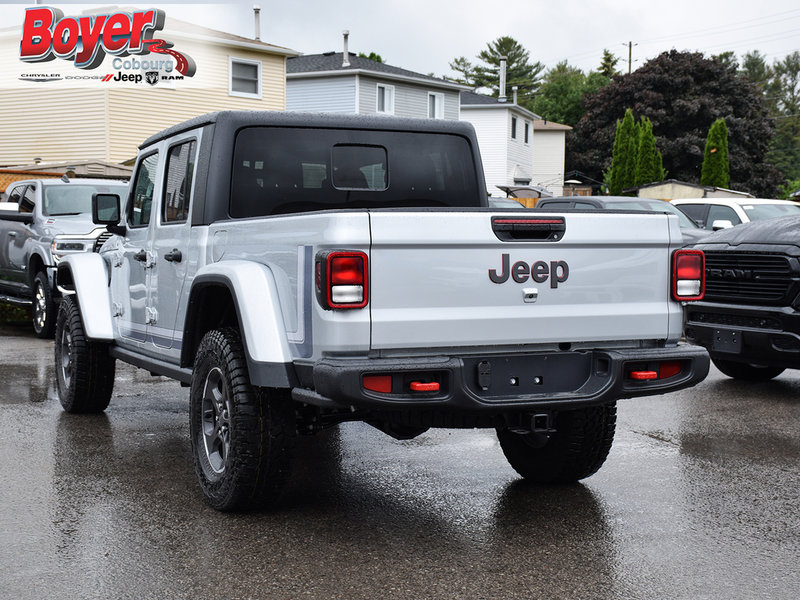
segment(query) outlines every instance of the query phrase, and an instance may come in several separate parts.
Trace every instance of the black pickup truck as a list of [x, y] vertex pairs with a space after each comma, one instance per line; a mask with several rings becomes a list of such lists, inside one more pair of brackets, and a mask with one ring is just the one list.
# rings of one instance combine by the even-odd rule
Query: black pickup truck
[[686, 336], [688, 340], [707, 348], [714, 364], [725, 374], [736, 379], [759, 381], [771, 379], [788, 368], [800, 368], [800, 216], [753, 222], [718, 232], [694, 247], [705, 252], [706, 293], [702, 301], [690, 303], [686, 310]]

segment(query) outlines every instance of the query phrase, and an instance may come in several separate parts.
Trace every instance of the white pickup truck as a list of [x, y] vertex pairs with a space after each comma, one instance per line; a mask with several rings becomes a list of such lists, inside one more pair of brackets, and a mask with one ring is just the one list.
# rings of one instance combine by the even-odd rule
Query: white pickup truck
[[683, 249], [678, 220], [673, 214], [552, 212], [489, 209], [475, 135], [470, 125], [457, 122], [286, 113], [222, 112], [196, 118], [161, 132], [142, 143], [127, 198], [98, 193], [94, 199], [94, 220], [116, 234], [96, 253], [69, 256], [59, 264], [58, 281], [64, 298], [57, 319], [55, 355], [59, 397], [68, 412], [99, 412], [109, 406], [117, 358], [190, 386], [190, 432], [197, 476], [208, 504], [225, 511], [273, 503], [289, 476], [294, 438], [348, 421], [364, 421], [399, 439], [410, 439], [431, 427], [494, 428], [510, 464], [524, 477], [541, 482], [572, 482], [593, 474], [605, 461], [613, 440], [617, 399], [667, 392], [696, 384], [707, 375], [709, 360], [705, 349], [682, 344], [682, 301], [701, 298], [704, 273], [702, 252]]

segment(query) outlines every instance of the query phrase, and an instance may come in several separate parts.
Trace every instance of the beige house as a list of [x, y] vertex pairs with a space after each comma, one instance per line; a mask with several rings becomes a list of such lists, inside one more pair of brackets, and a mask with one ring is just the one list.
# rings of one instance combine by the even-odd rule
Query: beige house
[[[151, 69], [136, 69], [132, 61], [126, 69], [119, 58], [107, 55], [99, 68], [88, 70], [77, 69], [69, 61], [58, 59], [43, 63], [26, 63], [18, 60], [22, 25], [0, 31], [0, 166], [29, 165], [37, 161], [44, 163], [83, 160], [123, 162], [135, 156], [138, 145], [148, 137], [166, 127], [200, 114], [223, 109], [284, 110], [286, 103], [286, 58], [298, 55], [296, 51], [263, 42], [217, 31], [170, 18], [167, 8], [166, 26], [153, 37], [162, 37], [173, 43], [173, 49], [191, 57], [197, 66], [195, 76], [181, 80], [161, 80], [152, 86], [144, 78], [139, 82], [112, 80], [121, 72], [127, 75], [143, 74]], [[123, 61], [165, 59], [165, 54], [124, 57]], [[37, 74], [58, 75], [60, 80], [31, 81]], [[179, 75], [174, 71], [161, 70], [162, 75]]]
[[636, 192], [638, 197], [654, 198], [665, 200], [692, 198], [710, 198], [714, 197], [725, 198], [735, 197], [744, 198], [753, 198], [750, 193], [711, 186], [707, 186], [670, 179], [663, 181], [651, 183], [638, 187], [623, 190], [623, 193]]

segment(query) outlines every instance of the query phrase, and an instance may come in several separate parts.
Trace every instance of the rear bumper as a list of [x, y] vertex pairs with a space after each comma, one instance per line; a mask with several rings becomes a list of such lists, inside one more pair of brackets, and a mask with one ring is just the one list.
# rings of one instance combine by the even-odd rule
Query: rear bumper
[[[411, 410], [424, 409], [495, 413], [533, 409], [571, 407], [604, 403], [623, 398], [666, 393], [694, 385], [705, 378], [709, 369], [709, 358], [705, 348], [680, 343], [677, 347], [661, 349], [497, 354], [398, 359], [324, 359], [315, 364], [313, 371], [314, 390], [295, 389], [293, 393], [296, 400], [318, 405], [390, 410]], [[659, 371], [660, 363], [677, 363], [678, 372], [661, 379], [639, 380], [630, 377], [632, 371]], [[391, 377], [391, 392], [372, 391], [363, 387], [363, 376]], [[437, 391], [411, 391], [413, 382], [438, 384]]]
[[800, 368], [800, 314], [790, 307], [744, 307], [732, 305], [714, 305], [699, 303], [690, 305], [687, 311], [686, 336], [688, 340], [706, 348], [713, 357], [733, 361], [789, 368]]

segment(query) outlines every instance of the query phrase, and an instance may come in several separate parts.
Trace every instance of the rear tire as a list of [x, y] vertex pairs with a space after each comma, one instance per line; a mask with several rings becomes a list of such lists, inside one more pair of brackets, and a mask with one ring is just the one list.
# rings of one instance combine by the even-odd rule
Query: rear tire
[[519, 434], [506, 429], [498, 429], [497, 434], [502, 449], [510, 465], [525, 479], [539, 483], [572, 483], [594, 474], [605, 462], [613, 442], [616, 420], [616, 402], [603, 405], [565, 411], [557, 413], [554, 426], [556, 430], [544, 446], [537, 447], [532, 435]]
[[731, 378], [745, 381], [758, 382], [767, 381], [781, 374], [786, 368], [737, 362], [712, 357], [712, 361], [719, 371]]
[[230, 327], [208, 332], [201, 341], [195, 361], [190, 396], [190, 433], [196, 474], [207, 503], [215, 509], [223, 511], [244, 510], [263, 507], [277, 502], [290, 476], [296, 431], [296, 419], [293, 402], [287, 391], [254, 387], [250, 384], [246, 360], [238, 331]]
[[78, 306], [72, 296], [65, 296], [62, 301], [56, 318], [55, 333], [55, 365], [58, 395], [63, 409], [69, 413], [101, 413], [108, 407], [113, 390], [116, 360], [108, 354], [108, 344], [87, 340]]
[[53, 300], [52, 294], [46, 273], [42, 272], [38, 272], [34, 278], [32, 291], [33, 295], [32, 315], [32, 319], [34, 331], [37, 337], [45, 339], [53, 338], [57, 311], [57, 307]]

